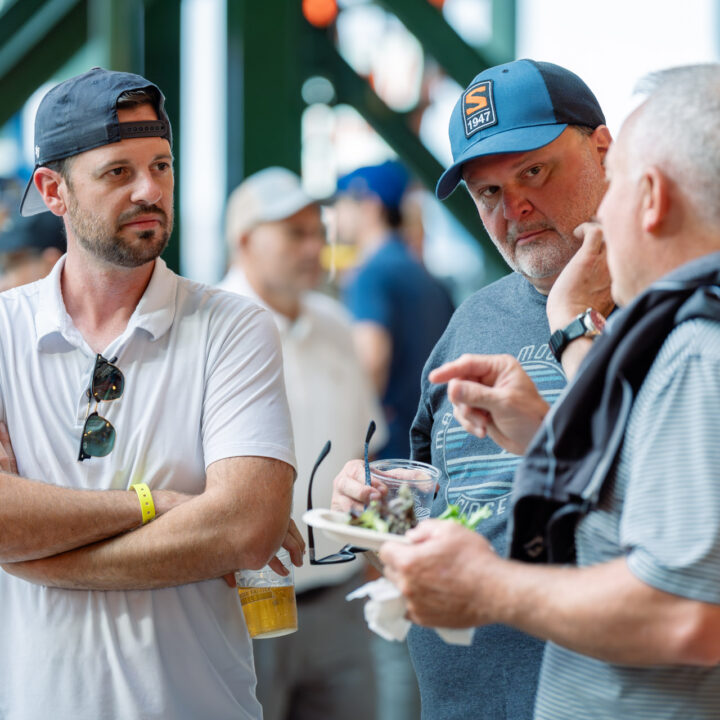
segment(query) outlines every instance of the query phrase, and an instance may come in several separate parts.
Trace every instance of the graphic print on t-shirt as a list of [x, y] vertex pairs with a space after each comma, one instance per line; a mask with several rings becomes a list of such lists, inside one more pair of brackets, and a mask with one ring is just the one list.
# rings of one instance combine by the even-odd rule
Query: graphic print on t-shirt
[[[441, 462], [441, 469], [447, 478], [445, 489], [445, 503], [459, 506], [461, 511], [470, 514], [484, 505], [488, 504], [494, 516], [503, 515], [508, 509], [513, 477], [520, 456], [505, 451], [489, 439], [480, 439], [464, 430], [450, 412], [446, 412], [438, 424], [439, 428], [434, 440], [434, 457]], [[518, 354], [517, 358], [546, 401], [551, 404], [555, 401], [567, 382], [561, 367], [552, 356], [547, 345], [538, 346], [533, 345], [524, 347]]]

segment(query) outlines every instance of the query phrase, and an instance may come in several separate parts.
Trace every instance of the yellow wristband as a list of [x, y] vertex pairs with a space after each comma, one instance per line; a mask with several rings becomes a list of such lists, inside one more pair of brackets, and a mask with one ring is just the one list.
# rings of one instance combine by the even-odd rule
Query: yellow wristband
[[145, 524], [153, 519], [154, 519], [156, 512], [151, 492], [147, 484], [143, 483], [137, 483], [130, 486], [135, 490], [140, 502], [142, 514], [142, 523]]

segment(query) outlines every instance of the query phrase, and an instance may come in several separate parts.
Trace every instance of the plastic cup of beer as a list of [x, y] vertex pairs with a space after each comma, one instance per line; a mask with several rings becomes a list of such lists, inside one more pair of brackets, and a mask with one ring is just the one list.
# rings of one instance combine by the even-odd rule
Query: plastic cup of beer
[[295, 593], [293, 568], [288, 551], [282, 548], [275, 554], [289, 572], [287, 576], [279, 575], [268, 565], [259, 570], [239, 570], [235, 575], [240, 600], [250, 636], [256, 639], [277, 637], [297, 631], [297, 611]]
[[430, 517], [433, 502], [437, 485], [441, 475], [440, 470], [432, 465], [407, 459], [383, 459], [370, 462], [370, 469], [372, 478], [381, 482], [387, 489], [386, 499], [390, 500], [396, 496], [403, 485], [409, 487], [413, 495], [415, 515], [419, 521]]

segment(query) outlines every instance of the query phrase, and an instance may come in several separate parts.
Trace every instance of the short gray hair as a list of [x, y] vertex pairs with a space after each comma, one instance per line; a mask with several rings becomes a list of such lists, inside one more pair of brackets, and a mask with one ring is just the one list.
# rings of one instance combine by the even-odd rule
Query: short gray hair
[[635, 114], [628, 146], [637, 167], [654, 162], [668, 172], [700, 218], [709, 223], [720, 225], [720, 203], [717, 198], [720, 185], [720, 63], [709, 63], [676, 67], [651, 73], [640, 80], [635, 90], [636, 94], [644, 95], [645, 99]]

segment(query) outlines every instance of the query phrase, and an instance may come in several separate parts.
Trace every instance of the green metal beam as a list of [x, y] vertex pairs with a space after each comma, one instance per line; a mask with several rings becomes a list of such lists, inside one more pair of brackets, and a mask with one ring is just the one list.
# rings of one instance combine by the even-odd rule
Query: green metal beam
[[514, 60], [516, 55], [516, 0], [492, 0], [492, 35], [484, 50], [492, 60], [492, 65], [505, 63]]
[[39, 10], [46, 0], [17, 0], [4, 9], [0, 14], [0, 48], [4, 48], [9, 41], [14, 37], [27, 22], [31, 20], [36, 11]]
[[[309, 37], [318, 64], [317, 71], [329, 77], [335, 86], [339, 101], [353, 106], [385, 140], [401, 158], [408, 168], [432, 191], [444, 169], [410, 129], [403, 116], [391, 110], [370, 87], [368, 83], [355, 72], [339, 54], [324, 32], [307, 26]], [[444, 203], [460, 222], [483, 248], [486, 274], [490, 281], [507, 274], [508, 268], [485, 232], [480, 221], [475, 207], [467, 193], [460, 191], [451, 195]]]
[[228, 190], [232, 189], [248, 175], [269, 165], [281, 165], [299, 173], [301, 162], [301, 119], [303, 108], [301, 93], [301, 69], [298, 58], [302, 19], [300, 2], [284, 0], [264, 0], [260, 2], [227, 0], [228, 59], [227, 64]]
[[458, 84], [464, 87], [477, 74], [493, 64], [492, 59], [466, 43], [446, 21], [440, 11], [426, 0], [380, 0], [380, 4], [399, 18], [409, 31], [417, 37], [423, 46]]
[[[138, 71], [160, 87], [166, 98], [166, 109], [172, 124], [173, 136], [175, 191], [176, 201], [180, 196], [180, 170], [181, 166], [180, 147], [181, 128], [180, 119], [181, 86], [180, 77], [180, 45], [181, 19], [180, 2], [176, 0], [147, 0], [144, 9], [144, 24], [143, 43], [144, 66]], [[180, 214], [176, 208], [174, 229], [167, 248], [163, 254], [164, 259], [172, 270], [179, 272], [180, 266]], [[202, 89], [198, 89], [198, 101], [202, 101]]]
[[[14, 12], [15, 7], [26, 4], [23, 0], [9, 7], [0, 19], [3, 33], [11, 35], [0, 49], [0, 95], [3, 99], [0, 109], [0, 126], [4, 125], [11, 116], [20, 109], [33, 92], [46, 81], [84, 45], [87, 35], [87, 11], [86, 2], [82, 0], [47, 0], [34, 8], [34, 12], [27, 16], [25, 10]], [[29, 7], [36, 0], [28, 0]]]
[[88, 0], [88, 12], [89, 40], [96, 45], [99, 65], [107, 69], [127, 72], [142, 73], [144, 64], [144, 7], [143, 0]]

